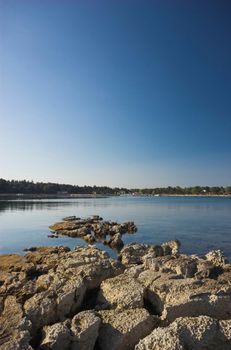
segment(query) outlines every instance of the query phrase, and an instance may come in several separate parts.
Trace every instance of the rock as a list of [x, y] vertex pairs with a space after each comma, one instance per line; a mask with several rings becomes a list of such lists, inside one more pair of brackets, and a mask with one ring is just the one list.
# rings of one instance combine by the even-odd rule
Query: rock
[[171, 262], [174, 258], [175, 257], [170, 255], [164, 256], [159, 256], [157, 257], [151, 253], [147, 254], [142, 258], [145, 269], [149, 269], [153, 271], [157, 271], [165, 273], [166, 272], [171, 272], [170, 268], [166, 268], [166, 264], [170, 261], [170, 265], [171, 263]]
[[204, 294], [192, 295], [191, 297], [185, 298], [185, 300], [176, 301], [173, 303], [164, 305], [164, 309], [162, 313], [162, 319], [168, 320], [168, 322], [172, 322], [174, 320], [179, 317], [205, 315], [213, 317], [219, 319], [227, 319], [231, 317], [231, 293], [222, 295], [217, 294], [205, 293]]
[[166, 328], [158, 328], [155, 330], [149, 335], [143, 339], [139, 341], [139, 343], [135, 346], [135, 350], [185, 350], [184, 346], [182, 345], [177, 333], [178, 332], [170, 331], [166, 331]]
[[220, 250], [214, 250], [209, 252], [205, 255], [205, 257], [206, 259], [211, 262], [216, 266], [224, 267], [227, 263], [228, 265], [228, 261], [225, 257], [222, 251]]
[[76, 216], [67, 216], [69, 217], [65, 217], [61, 220], [66, 221], [72, 221], [77, 220]]
[[23, 316], [23, 312], [22, 307], [16, 300], [15, 296], [7, 296], [4, 303], [4, 310], [0, 317], [0, 349], [3, 350], [13, 349], [24, 350], [28, 349], [31, 338], [30, 332], [31, 330], [31, 323]]
[[161, 245], [163, 249], [164, 255], [178, 254], [179, 253], [181, 244], [180, 241], [176, 240], [173, 240], [166, 242]]
[[[13, 254], [0, 256], [0, 350], [67, 349], [135, 349], [177, 349], [216, 349], [231, 350], [231, 266], [220, 252], [210, 252], [204, 257], [180, 255], [178, 242], [172, 241], [160, 246], [137, 244], [126, 245], [121, 251], [121, 259], [123, 263], [110, 258], [108, 254], [91, 245], [76, 248], [72, 251], [66, 247], [33, 247], [26, 255], [21, 257]], [[111, 240], [121, 239], [122, 231], [129, 227], [111, 222], [100, 221], [91, 217], [87, 222], [80, 220], [67, 221], [68, 224], [80, 222], [78, 229], [71, 230], [68, 232], [83, 231], [85, 235], [93, 227], [100, 234], [116, 225], [120, 233], [113, 233]]]
[[177, 275], [181, 275], [185, 277], [186, 278], [193, 277], [197, 271], [197, 260], [194, 258], [182, 255], [181, 255], [177, 257], [173, 256], [173, 258], [168, 260], [165, 264], [164, 268], [166, 268], [170, 270], [171, 272], [175, 272]]
[[147, 297], [157, 314], [161, 314], [161, 319], [171, 323], [174, 319], [180, 317], [205, 315], [218, 318], [219, 319], [228, 319], [231, 314], [231, 287], [228, 281], [225, 283], [212, 279], [198, 280], [194, 278], [185, 278], [170, 272], [164, 273], [160, 271], [146, 270], [138, 275], [138, 281], [147, 289]]
[[143, 257], [144, 264], [145, 268], [152, 269], [155, 271], [168, 272], [172, 272], [185, 277], [193, 277], [197, 271], [197, 259], [182, 255], [178, 256], [174, 255], [169, 255], [162, 257], [153, 257], [151, 253]]
[[86, 234], [88, 235], [83, 236], [83, 239], [90, 244], [96, 243], [94, 242], [96, 241], [95, 238], [90, 234]]
[[48, 238], [58, 238], [58, 235], [52, 234], [47, 235]]
[[125, 273], [113, 278], [107, 279], [101, 283], [100, 291], [98, 297], [97, 303], [103, 307], [112, 308], [122, 309], [135, 308], [142, 308], [144, 305], [144, 300], [145, 288], [134, 278]]
[[108, 243], [109, 246], [114, 249], [118, 250], [122, 249], [122, 248], [124, 245], [123, 241], [122, 241], [120, 233], [116, 233], [113, 237]]
[[92, 215], [92, 218], [95, 220], [99, 220], [100, 221], [104, 219], [102, 218], [98, 215]]
[[17, 267], [21, 268], [21, 267], [24, 262], [24, 258], [21, 256], [14, 254], [8, 254], [4, 255], [0, 255], [0, 272], [2, 271], [6, 271], [13, 270], [17, 269]]
[[[120, 234], [133, 233], [137, 231], [137, 229], [134, 222], [128, 222], [121, 224], [115, 222], [103, 221], [103, 218], [97, 215], [93, 215], [91, 218], [83, 219], [77, 218], [74, 216], [64, 218], [62, 222], [58, 222], [48, 227], [57, 234], [65, 235], [71, 237], [78, 237], [83, 239], [90, 244], [91, 244], [97, 241], [105, 240], [105, 244], [107, 244], [114, 249], [120, 250], [123, 246], [123, 242], [121, 238]], [[114, 238], [108, 241], [104, 238], [109, 235]], [[52, 234], [48, 237], [55, 237], [57, 236]]]
[[43, 329], [43, 338], [40, 347], [41, 350], [43, 349], [62, 350], [66, 350], [70, 349], [71, 335], [69, 328], [63, 323], [56, 323], [50, 326], [45, 326]]
[[219, 266], [214, 265], [211, 261], [207, 260], [199, 259], [196, 261], [197, 271], [195, 274], [195, 277], [199, 279], [210, 278], [216, 278], [223, 272], [223, 268]]
[[112, 310], [108, 310], [100, 311], [99, 314], [101, 318], [102, 324], [99, 331], [99, 335], [98, 340], [99, 348], [105, 350], [129, 350], [134, 349], [135, 344], [141, 339], [151, 332], [154, 328], [156, 323], [155, 319], [144, 309], [130, 309], [122, 311]]
[[127, 265], [136, 264], [142, 264], [142, 263], [147, 257], [147, 255], [150, 259], [160, 257], [164, 255], [170, 255], [174, 254], [175, 255], [179, 253], [180, 242], [178, 240], [174, 240], [165, 243], [160, 246], [159, 245], [155, 245], [139, 244], [134, 243], [126, 245], [121, 251], [120, 254], [120, 258], [123, 264]]
[[23, 249], [23, 251], [27, 252], [31, 251], [29, 252], [33, 252], [37, 250], [37, 247], [29, 247], [31, 248], [27, 248]]
[[209, 317], [203, 316], [195, 318], [179, 318], [172, 323], [169, 327], [163, 328], [157, 328], [149, 335], [145, 338], [140, 341], [138, 345], [136, 345], [135, 350], [147, 350], [151, 349], [160, 350], [174, 350], [172, 349], [178, 350], [191, 349], [195, 350], [208, 349], [212, 349], [216, 341], [217, 331], [217, 321]]
[[151, 246], [143, 244], [139, 244], [133, 243], [127, 245], [121, 250], [120, 255], [121, 260], [124, 265], [138, 264], [142, 264], [142, 256], [148, 254], [151, 248]]
[[219, 321], [219, 334], [218, 334], [220, 341], [229, 345], [229, 350], [231, 347], [231, 321], [230, 319], [228, 320], [223, 320]]
[[98, 336], [99, 327], [101, 322], [100, 318], [96, 315], [94, 311], [88, 310], [90, 311], [84, 311], [77, 314], [72, 320], [71, 326], [72, 338], [71, 350], [79, 350], [77, 349], [86, 350], [93, 350], [95, 345], [96, 340]]
[[57, 289], [58, 295], [57, 300], [56, 298], [57, 306], [57, 317], [59, 320], [63, 320], [63, 318], [67, 317], [71, 314], [77, 311], [80, 307], [82, 303], [87, 289], [82, 278], [83, 277], [77, 276], [74, 278], [72, 278]]
[[50, 296], [48, 292], [42, 292], [34, 295], [25, 302], [24, 307], [26, 317], [31, 321], [33, 328], [33, 335], [35, 334], [37, 330], [41, 328], [45, 325], [51, 324], [56, 322], [58, 318], [57, 317], [57, 310], [56, 312], [57, 304], [55, 298]]
[[62, 233], [62, 231], [68, 230], [72, 230], [77, 229], [81, 226], [80, 225], [79, 221], [62, 221], [64, 222], [59, 222], [54, 224], [54, 225], [49, 226], [49, 227], [51, 230], [56, 232], [59, 233], [59, 232]]

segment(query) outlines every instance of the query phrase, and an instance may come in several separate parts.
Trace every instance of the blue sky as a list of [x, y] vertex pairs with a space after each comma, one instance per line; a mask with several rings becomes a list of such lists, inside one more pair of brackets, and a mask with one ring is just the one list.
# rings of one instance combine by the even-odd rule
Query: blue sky
[[171, 185], [230, 185], [231, 181], [231, 29], [231, 1], [194, 0], [190, 1], [127, 1], [110, 0], [104, 1], [0, 0], [0, 177], [11, 179], [24, 179], [65, 183], [135, 187], [151, 187]]

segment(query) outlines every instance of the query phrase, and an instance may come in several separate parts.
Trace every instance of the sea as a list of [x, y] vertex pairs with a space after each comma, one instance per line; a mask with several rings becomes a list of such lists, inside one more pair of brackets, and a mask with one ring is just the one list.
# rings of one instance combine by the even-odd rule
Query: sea
[[[61, 245], [73, 247], [86, 244], [82, 239], [62, 236], [58, 238], [48, 238], [50, 231], [48, 227], [66, 216], [76, 215], [78, 217], [86, 218], [92, 215], [99, 215], [105, 219], [119, 222], [134, 221], [137, 226], [138, 230], [135, 234], [123, 234], [123, 240], [125, 244], [132, 242], [150, 244], [157, 244], [174, 239], [180, 240], [182, 253], [202, 255], [211, 250], [221, 249], [231, 261], [231, 197], [151, 197], [121, 196], [119, 197], [91, 198], [42, 199], [25, 200], [21, 199], [13, 200], [0, 200], [0, 254], [12, 253], [25, 254], [24, 249], [36, 246], [48, 246]], [[96, 243], [98, 247], [107, 251], [112, 257], [116, 257], [116, 252], [100, 243]]]

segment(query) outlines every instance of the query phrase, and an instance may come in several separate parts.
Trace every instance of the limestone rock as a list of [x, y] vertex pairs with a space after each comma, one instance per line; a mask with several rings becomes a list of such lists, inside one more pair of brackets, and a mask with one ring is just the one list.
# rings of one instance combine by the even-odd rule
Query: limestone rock
[[149, 257], [155, 258], [160, 257], [164, 255], [174, 255], [179, 253], [180, 246], [180, 242], [177, 240], [173, 240], [162, 244], [161, 246], [157, 245], [138, 244], [134, 243], [126, 245], [121, 251], [120, 253], [120, 257], [123, 264], [127, 265], [134, 264], [142, 264], [144, 259], [145, 259], [145, 256], [149, 255]]
[[[93, 215], [92, 217], [85, 219], [76, 218], [75, 216], [72, 216], [64, 218], [63, 221], [55, 223], [49, 227], [51, 230], [58, 234], [66, 235], [70, 237], [78, 237], [83, 239], [90, 244], [92, 244], [97, 241], [104, 239], [105, 244], [108, 244], [111, 248], [116, 249], [121, 249], [123, 246], [123, 242], [120, 235], [127, 233], [133, 233], [137, 231], [137, 227], [135, 226], [134, 222], [127, 222], [120, 224], [116, 222], [105, 221], [97, 215]], [[108, 240], [105, 239], [107, 235], [112, 236], [112, 239]], [[49, 237], [54, 237], [54, 235], [49, 235]]]
[[176, 240], [173, 240], [166, 242], [161, 245], [162, 246], [164, 255], [169, 255], [173, 254], [174, 255], [179, 253], [180, 252], [180, 248], [181, 244], [180, 241]]
[[[179, 244], [176, 240], [160, 245], [131, 244], [124, 247], [120, 256], [122, 263], [110, 258], [108, 254], [93, 246], [77, 247], [72, 251], [66, 247], [34, 247], [24, 256], [20, 257], [16, 255], [0, 256], [0, 350], [67, 349], [92, 349], [109, 350], [138, 349], [206, 349], [227, 350], [231, 349], [231, 266], [220, 251], [209, 252], [205, 257], [190, 256], [179, 254]], [[103, 240], [105, 235], [110, 235], [111, 241], [121, 239], [121, 235], [133, 224], [118, 224], [114, 222], [105, 222], [96, 216], [86, 222], [78, 219], [66, 221], [66, 224], [80, 226], [67, 232], [84, 231], [84, 236], [93, 227], [95, 232]], [[38, 337], [43, 333], [43, 338]]]
[[223, 333], [223, 339], [222, 337], [221, 324], [220, 327], [218, 321], [210, 317], [203, 316], [193, 318], [189, 317], [176, 319], [172, 324], [164, 328], [156, 328], [152, 333], [142, 340], [136, 345], [135, 350], [163, 350], [161, 349], [170, 350], [180, 350], [189, 349], [196, 350], [207, 349], [228, 350], [231, 346], [230, 337], [229, 339], [230, 332], [227, 334]]
[[229, 344], [231, 349], [231, 319], [227, 320], [223, 320], [219, 321], [219, 337], [225, 344], [225, 342]]
[[225, 257], [222, 251], [220, 250], [214, 250], [209, 252], [205, 255], [205, 256], [208, 261], [210, 261], [216, 266], [224, 267], [224, 265], [228, 264], [228, 260]]
[[103, 350], [132, 350], [137, 342], [148, 334], [154, 329], [156, 322], [154, 318], [144, 309], [131, 309], [123, 311], [111, 310], [106, 310], [98, 312], [101, 318], [102, 324], [100, 328], [98, 340], [99, 348]]
[[71, 334], [69, 328], [63, 323], [56, 323], [50, 326], [45, 326], [43, 329], [43, 339], [41, 343], [40, 349], [64, 350], [68, 350], [70, 347], [71, 338]]
[[104, 305], [108, 308], [126, 309], [131, 308], [142, 308], [144, 304], [144, 298], [145, 288], [134, 278], [125, 273], [116, 277], [107, 279], [101, 283], [100, 292], [98, 298], [98, 304]]
[[150, 252], [151, 246], [144, 244], [139, 244], [134, 243], [126, 245], [121, 251], [120, 254], [121, 262], [125, 265], [138, 264], [142, 264], [142, 257]]
[[57, 321], [57, 304], [55, 298], [50, 297], [48, 293], [46, 292], [42, 292], [37, 294], [36, 294], [26, 301], [24, 305], [24, 308], [26, 316], [32, 323], [33, 329], [33, 333], [36, 333], [37, 330], [45, 325], [51, 324]]
[[4, 303], [4, 310], [0, 317], [0, 350], [8, 350], [12, 349], [20, 350], [24, 350], [28, 349], [31, 338], [30, 334], [31, 328], [31, 323], [23, 315], [23, 311], [21, 306], [16, 300], [15, 296], [8, 296]]
[[170, 272], [166, 273], [150, 270], [146, 270], [138, 275], [138, 281], [146, 288], [147, 297], [153, 306], [153, 308], [157, 310], [157, 314], [162, 314], [161, 318], [172, 322], [176, 317], [206, 315], [220, 319], [228, 319], [231, 314], [231, 287], [228, 280], [220, 282], [218, 277], [217, 281], [213, 279], [198, 280], [194, 278], [186, 278]]
[[108, 243], [111, 248], [118, 250], [123, 249], [121, 248], [125, 245], [124, 244], [121, 238], [121, 234], [120, 233], [116, 233], [112, 238], [113, 239], [110, 239]]
[[99, 317], [95, 315], [94, 311], [88, 310], [90, 311], [84, 311], [77, 314], [72, 320], [71, 327], [72, 335], [72, 339], [71, 350], [93, 350], [95, 345], [96, 340], [98, 336], [99, 327], [101, 322], [100, 318]]

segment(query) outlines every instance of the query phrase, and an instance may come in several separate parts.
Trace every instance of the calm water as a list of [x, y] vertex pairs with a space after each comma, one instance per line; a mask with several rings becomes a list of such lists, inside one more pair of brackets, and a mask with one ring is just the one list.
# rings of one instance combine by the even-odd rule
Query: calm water
[[[49, 232], [48, 226], [60, 220], [65, 216], [74, 215], [82, 217], [87, 217], [93, 214], [97, 214], [108, 220], [127, 221], [135, 221], [138, 227], [138, 232], [133, 235], [124, 235], [124, 242], [160, 243], [170, 239], [178, 238], [182, 243], [182, 251], [186, 253], [197, 253], [202, 254], [211, 249], [222, 249], [231, 260], [231, 198], [203, 198], [181, 197], [111, 197], [113, 198], [46, 200], [12, 200], [6, 201], [0, 200], [0, 253], [23, 253], [24, 248], [33, 246], [50, 245], [67, 245], [71, 247], [78, 245], [84, 245], [83, 241], [77, 238], [62, 237], [57, 239], [50, 239], [46, 237]], [[100, 246], [107, 250], [106, 246]]]

